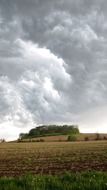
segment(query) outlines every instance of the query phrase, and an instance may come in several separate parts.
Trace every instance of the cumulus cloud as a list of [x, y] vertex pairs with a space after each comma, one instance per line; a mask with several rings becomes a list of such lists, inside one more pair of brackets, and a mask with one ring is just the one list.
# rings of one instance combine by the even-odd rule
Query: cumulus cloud
[[20, 126], [21, 122], [25, 122], [26, 124], [26, 121], [31, 120], [31, 116], [29, 112], [26, 111], [28, 110], [25, 110], [22, 99], [17, 87], [15, 85], [17, 84], [11, 84], [11, 81], [6, 77], [1, 77], [0, 80], [0, 90], [1, 102], [0, 113], [1, 111], [0, 117], [1, 115], [0, 119], [0, 123], [2, 123], [4, 121], [10, 121], [14, 122], [15, 120], [16, 124], [14, 124]]
[[[21, 74], [17, 69], [15, 74], [16, 76], [15, 81], [10, 75], [2, 76], [0, 78], [0, 94], [1, 98], [0, 115], [0, 120], [1, 126], [7, 122], [9, 126], [13, 126], [17, 127], [19, 131], [24, 130], [24, 132], [28, 125], [30, 128], [37, 125], [35, 124], [54, 122], [60, 121], [60, 114], [62, 115], [64, 112], [64, 105], [66, 108], [69, 106], [65, 105], [68, 98], [64, 96], [69, 87], [72, 82], [71, 76], [66, 72], [65, 65], [66, 65], [64, 61], [56, 56], [49, 50], [45, 48], [41, 48], [36, 44], [29, 41], [27, 42], [18, 38], [13, 45], [17, 46], [17, 49], [19, 53], [19, 57], [17, 56], [14, 61], [13, 58], [11, 63], [14, 69], [15, 65], [20, 71], [21, 69]], [[6, 61], [10, 63], [11, 57]], [[10, 65], [7, 64], [7, 70]], [[58, 115], [59, 109], [60, 113]], [[7, 129], [8, 132], [8, 126]], [[11, 136], [11, 130], [10, 133]]]

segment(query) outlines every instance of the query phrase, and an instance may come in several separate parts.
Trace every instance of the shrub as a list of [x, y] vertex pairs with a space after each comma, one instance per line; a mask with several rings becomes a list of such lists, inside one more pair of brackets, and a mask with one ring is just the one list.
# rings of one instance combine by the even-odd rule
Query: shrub
[[19, 138], [20, 139], [17, 139], [18, 144], [19, 143], [23, 141]]
[[99, 133], [96, 133], [96, 137], [95, 140], [101, 140], [100, 135]]
[[45, 140], [44, 139], [40, 139], [40, 142], [44, 142]]
[[77, 140], [76, 135], [69, 135], [68, 137], [68, 141], [76, 141]]
[[84, 139], [85, 141], [89, 141], [89, 137], [86, 136]]
[[107, 137], [105, 136], [102, 138], [105, 140], [107, 140]]
[[38, 139], [36, 140], [34, 141], [36, 142], [40, 142], [40, 140]]

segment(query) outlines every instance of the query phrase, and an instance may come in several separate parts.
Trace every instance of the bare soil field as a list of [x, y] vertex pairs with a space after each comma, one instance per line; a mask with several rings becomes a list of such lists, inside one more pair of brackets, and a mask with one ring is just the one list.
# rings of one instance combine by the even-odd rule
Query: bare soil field
[[20, 143], [1, 143], [0, 146], [0, 176], [17, 176], [25, 174], [31, 172], [29, 173], [36, 174], [61, 174], [65, 172], [65, 171], [74, 172], [80, 172], [90, 170], [103, 171], [107, 171], [107, 141], [90, 141], [86, 142], [48, 142]]

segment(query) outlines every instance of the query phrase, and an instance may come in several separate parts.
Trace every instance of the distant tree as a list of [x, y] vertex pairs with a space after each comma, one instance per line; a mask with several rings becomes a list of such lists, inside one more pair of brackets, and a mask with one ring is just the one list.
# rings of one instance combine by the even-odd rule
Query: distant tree
[[2, 143], [6, 142], [5, 139], [0, 139], [1, 144]]
[[95, 140], [101, 140], [100, 135], [101, 134], [97, 133], [96, 134]]
[[19, 139], [23, 139], [27, 137], [28, 134], [26, 133], [20, 133], [19, 135]]

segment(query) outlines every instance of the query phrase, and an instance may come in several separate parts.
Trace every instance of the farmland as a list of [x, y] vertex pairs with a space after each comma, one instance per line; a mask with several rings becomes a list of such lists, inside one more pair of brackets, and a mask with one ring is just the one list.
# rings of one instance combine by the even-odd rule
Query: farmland
[[107, 171], [107, 141], [92, 141], [88, 142], [48, 142], [20, 143], [1, 143], [0, 146], [0, 176], [20, 176], [27, 173], [38, 174], [54, 174], [52, 175], [62, 174], [66, 172], [66, 171], [73, 172], [81, 172], [89, 170], [103, 171]]
[[[61, 141], [63, 142], [68, 141], [68, 136], [70, 135], [57, 135], [55, 136], [47, 136], [41, 137], [31, 138], [23, 139], [20, 141], [25, 142], [37, 142], [41, 140], [45, 141], [46, 142], [61, 142]], [[78, 134], [76, 134], [76, 141], [83, 141], [88, 138], [89, 141], [93, 141], [97, 138], [97, 134], [92, 133], [94, 134], [89, 134], [83, 133], [85, 134], [80, 133]], [[107, 134], [99, 134], [99, 136], [100, 140], [104, 140], [105, 138], [107, 141]]]

